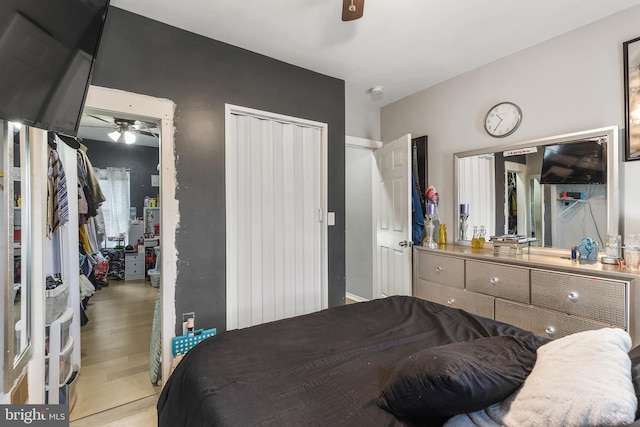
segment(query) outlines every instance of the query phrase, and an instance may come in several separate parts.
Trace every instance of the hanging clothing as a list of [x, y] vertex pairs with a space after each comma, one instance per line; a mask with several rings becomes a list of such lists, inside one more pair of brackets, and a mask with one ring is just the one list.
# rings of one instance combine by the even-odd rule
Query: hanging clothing
[[422, 202], [420, 196], [418, 192], [415, 178], [412, 172], [412, 214], [413, 218], [412, 231], [412, 239], [415, 245], [420, 245], [422, 240], [422, 234], [424, 227], [424, 216], [422, 208]]
[[88, 214], [88, 205], [86, 197], [83, 189], [79, 182], [78, 185], [78, 212], [80, 215], [84, 215]]
[[56, 150], [49, 147], [48, 168], [47, 175], [48, 179], [47, 212], [47, 222], [46, 233], [48, 238], [60, 225], [64, 225], [69, 220], [68, 201], [66, 178], [62, 163]]
[[79, 225], [79, 243], [80, 243], [87, 254], [91, 254], [92, 253], [87, 234], [86, 229], [84, 224], [80, 224], [82, 225]]
[[80, 300], [83, 300], [94, 295], [96, 289], [89, 279], [85, 275], [81, 274], [79, 276]]
[[91, 217], [85, 225], [85, 229], [87, 236], [89, 244], [90, 249], [89, 253], [93, 255], [98, 254], [100, 250], [95, 223], [95, 217]]
[[98, 212], [96, 216], [91, 218], [94, 225], [96, 236], [96, 242], [100, 242], [104, 241], [107, 237], [106, 232], [106, 228], [103, 214], [102, 209], [98, 209]]
[[151, 337], [149, 359], [149, 369], [150, 379], [153, 384], [158, 384], [162, 381], [161, 374], [161, 361], [162, 357], [161, 334], [161, 324], [160, 309], [161, 291], [159, 288], [156, 298], [153, 317]]
[[99, 182], [93, 170], [93, 168], [85, 152], [78, 150], [77, 153], [77, 158], [78, 178], [79, 186], [84, 193], [84, 196], [87, 203], [87, 213], [85, 214], [85, 218], [92, 217], [97, 215], [97, 211], [100, 206], [106, 199], [100, 188]]

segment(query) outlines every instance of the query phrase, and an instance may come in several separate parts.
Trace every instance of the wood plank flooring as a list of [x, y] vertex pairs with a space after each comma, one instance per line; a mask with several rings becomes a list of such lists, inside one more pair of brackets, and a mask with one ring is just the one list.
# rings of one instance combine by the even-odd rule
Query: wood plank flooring
[[156, 426], [155, 404], [161, 387], [151, 383], [149, 372], [149, 351], [154, 305], [158, 290], [145, 281], [120, 281], [110, 280], [110, 285], [99, 290], [91, 298], [86, 312], [90, 322], [81, 328], [81, 368], [76, 387], [77, 400], [70, 414], [71, 427], [80, 427], [84, 425], [105, 426], [111, 423], [128, 426]]

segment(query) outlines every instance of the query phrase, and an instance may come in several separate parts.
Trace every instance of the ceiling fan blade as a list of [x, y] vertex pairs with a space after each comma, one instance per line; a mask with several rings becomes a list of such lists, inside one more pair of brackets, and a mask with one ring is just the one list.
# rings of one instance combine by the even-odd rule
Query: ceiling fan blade
[[157, 139], [158, 135], [153, 129], [155, 129], [155, 125], [149, 123], [141, 122], [137, 122], [131, 129], [143, 135], [155, 137], [156, 137]]
[[342, 17], [342, 21], [350, 21], [358, 19], [363, 16], [364, 0], [343, 0]]
[[106, 123], [113, 124], [113, 122], [108, 120], [105, 120], [104, 118], [94, 115], [88, 114], [88, 116], [104, 122]]
[[150, 137], [158, 138], [158, 135], [150, 131], [139, 129], [130, 129], [131, 131], [136, 133], [142, 135]]

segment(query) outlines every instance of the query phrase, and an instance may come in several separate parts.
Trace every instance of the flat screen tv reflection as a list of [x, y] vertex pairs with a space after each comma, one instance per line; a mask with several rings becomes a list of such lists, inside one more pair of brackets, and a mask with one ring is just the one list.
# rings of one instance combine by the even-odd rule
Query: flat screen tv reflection
[[1, 0], [0, 8], [0, 118], [72, 136], [76, 135], [86, 96], [110, 0]]

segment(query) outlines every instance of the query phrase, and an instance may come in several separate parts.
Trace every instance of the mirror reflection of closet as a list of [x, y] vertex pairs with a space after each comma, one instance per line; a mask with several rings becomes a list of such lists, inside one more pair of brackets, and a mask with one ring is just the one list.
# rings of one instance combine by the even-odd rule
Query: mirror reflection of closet
[[[488, 235], [517, 234], [536, 239], [533, 245], [544, 248], [565, 249], [579, 242], [583, 236], [591, 236], [604, 247], [604, 237], [608, 234], [618, 234], [619, 227], [618, 160], [618, 127], [607, 127], [483, 149], [454, 154], [455, 168], [455, 208], [457, 213], [460, 204], [469, 204], [468, 230], [481, 225], [486, 226]], [[592, 183], [568, 184], [542, 183], [543, 156], [545, 147], [566, 147], [586, 142], [602, 145], [603, 154], [599, 166], [604, 173], [604, 179]], [[470, 235], [464, 240], [459, 238], [459, 222], [456, 226], [456, 244], [469, 244]], [[562, 197], [563, 190], [580, 195], [577, 197]]]
[[1, 127], [0, 134], [3, 146], [2, 155], [2, 189], [2, 223], [5, 228], [0, 248], [3, 260], [2, 267], [5, 301], [3, 308], [4, 338], [3, 346], [4, 364], [4, 391], [7, 392], [25, 367], [31, 353], [30, 291], [31, 287], [30, 266], [31, 253], [30, 244], [30, 181], [30, 129], [7, 121], [0, 121]]
[[[83, 149], [90, 160], [106, 200], [101, 206], [105, 235], [100, 238], [100, 248], [104, 255], [117, 257], [122, 262], [110, 263], [107, 279], [110, 284], [109, 299], [121, 285], [130, 292], [135, 289], [160, 288], [160, 275], [159, 268], [161, 239], [160, 160], [160, 124], [157, 120], [135, 115], [125, 111], [101, 110], [88, 102], [84, 110], [77, 135], [82, 139]], [[145, 384], [137, 384], [128, 391], [127, 398], [134, 400], [147, 393], [150, 379], [152, 388], [159, 381], [160, 363], [156, 356], [160, 351], [160, 327], [154, 327], [159, 311], [154, 311], [154, 317], [146, 319], [137, 325], [135, 333], [139, 335], [149, 334], [151, 338], [148, 365], [150, 375], [142, 379]], [[79, 384], [84, 390], [99, 390], [102, 385], [90, 383], [94, 377], [80, 375]], [[85, 404], [82, 414], [93, 414], [112, 403], [101, 405]], [[153, 289], [148, 292], [133, 291], [134, 298], [146, 298], [154, 293], [158, 296], [159, 290]], [[89, 341], [82, 353], [100, 351]], [[113, 339], [122, 340], [123, 346], [128, 338], [125, 334], [119, 334]], [[125, 135], [129, 132], [136, 138], [127, 142]], [[100, 305], [105, 299], [95, 300], [94, 305]], [[93, 329], [87, 336], [92, 337], [97, 332]], [[87, 315], [91, 318], [93, 314], [90, 310]], [[133, 356], [138, 361], [139, 353]], [[152, 220], [147, 226], [146, 219]]]
[[[129, 183], [128, 200], [124, 200], [125, 193], [120, 191], [117, 207], [128, 203], [126, 217], [123, 223], [118, 223], [118, 232], [124, 240], [118, 243], [124, 247], [131, 245], [136, 250], [139, 244], [143, 246], [144, 259], [148, 261], [148, 255], [155, 257], [156, 251], [152, 248], [160, 246], [160, 175], [159, 166], [160, 156], [159, 143], [160, 137], [159, 124], [147, 118], [135, 116], [122, 112], [105, 111], [88, 107], [84, 110], [78, 133], [83, 140], [84, 148], [101, 182], [107, 182], [109, 174], [127, 174]], [[131, 133], [134, 142], [114, 141], [111, 136], [115, 122], [120, 132], [124, 123], [128, 129], [125, 133]], [[114, 232], [108, 232], [107, 241], [103, 243], [103, 247], [111, 247], [118, 238]], [[155, 262], [145, 262], [145, 276], [149, 279], [148, 270], [155, 267]], [[103, 215], [106, 207], [103, 203]]]

